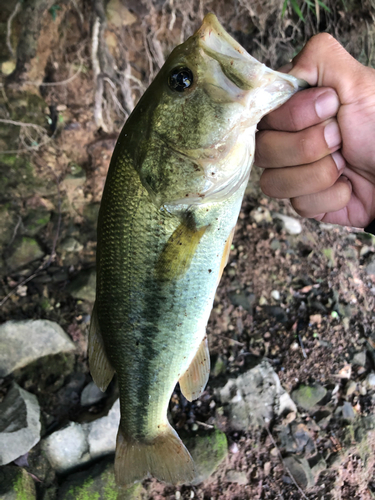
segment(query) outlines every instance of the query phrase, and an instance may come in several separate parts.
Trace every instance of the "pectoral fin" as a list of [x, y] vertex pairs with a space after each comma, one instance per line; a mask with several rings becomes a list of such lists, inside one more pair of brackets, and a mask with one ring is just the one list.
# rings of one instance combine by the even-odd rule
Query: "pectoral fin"
[[156, 276], [159, 281], [167, 281], [175, 279], [179, 279], [183, 277], [189, 268], [198, 245], [209, 226], [204, 226], [198, 229], [190, 227], [182, 222], [173, 233], [167, 242], [157, 262], [155, 269]]
[[112, 379], [115, 371], [112, 367], [105, 352], [97, 316], [96, 306], [95, 304], [92, 313], [89, 335], [88, 347], [89, 365], [91, 374], [96, 385], [104, 392], [108, 386]]
[[209, 377], [210, 365], [210, 359], [208, 347], [207, 337], [205, 337], [202, 342], [191, 364], [186, 372], [179, 380], [180, 388], [183, 394], [188, 401], [191, 401], [198, 398], [204, 390]]

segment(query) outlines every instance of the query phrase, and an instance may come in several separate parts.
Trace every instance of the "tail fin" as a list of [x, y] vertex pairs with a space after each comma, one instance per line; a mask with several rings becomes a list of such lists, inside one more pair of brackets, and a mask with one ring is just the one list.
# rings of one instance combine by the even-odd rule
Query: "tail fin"
[[168, 424], [167, 429], [150, 443], [145, 443], [126, 438], [120, 427], [117, 436], [115, 463], [115, 472], [116, 482], [118, 486], [127, 486], [137, 481], [141, 481], [148, 473], [160, 480], [168, 483], [175, 484], [193, 481], [195, 475], [194, 464], [190, 454], [173, 428]]

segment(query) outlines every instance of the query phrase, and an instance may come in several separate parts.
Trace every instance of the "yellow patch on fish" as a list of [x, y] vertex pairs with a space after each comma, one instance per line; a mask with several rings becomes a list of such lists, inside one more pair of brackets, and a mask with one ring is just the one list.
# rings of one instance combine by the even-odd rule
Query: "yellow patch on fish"
[[204, 226], [198, 229], [192, 228], [182, 222], [173, 233], [166, 244], [157, 262], [155, 269], [156, 276], [159, 281], [168, 281], [181, 279], [186, 273], [189, 268], [198, 245], [209, 226]]

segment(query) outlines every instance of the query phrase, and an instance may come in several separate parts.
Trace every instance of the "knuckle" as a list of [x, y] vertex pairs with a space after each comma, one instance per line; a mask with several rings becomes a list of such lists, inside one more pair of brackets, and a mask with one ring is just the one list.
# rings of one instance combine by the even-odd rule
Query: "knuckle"
[[324, 161], [320, 162], [319, 166], [316, 170], [316, 179], [317, 185], [321, 186], [321, 190], [327, 189], [335, 184], [339, 175], [336, 166], [333, 161], [329, 161], [329, 157], [325, 157]]

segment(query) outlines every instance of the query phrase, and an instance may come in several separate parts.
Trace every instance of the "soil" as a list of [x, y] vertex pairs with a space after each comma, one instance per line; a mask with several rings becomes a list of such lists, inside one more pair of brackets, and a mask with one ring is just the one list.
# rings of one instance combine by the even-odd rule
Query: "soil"
[[[254, 56], [275, 68], [292, 58], [311, 35], [329, 30], [362, 63], [375, 65], [373, 24], [375, 9], [371, 1], [324, 2], [330, 12], [320, 7], [319, 18], [302, 2], [303, 22], [289, 4], [283, 17], [280, 3], [272, 0], [224, 0], [207, 2], [111, 1], [107, 11], [107, 24], [99, 22], [101, 1], [73, 0], [69, 2], [44, 3], [45, 9], [35, 30], [38, 42], [35, 55], [17, 55], [22, 65], [3, 48], [0, 52], [2, 66], [0, 118], [37, 124], [39, 129], [0, 123], [0, 167], [5, 180], [0, 192], [3, 219], [0, 235], [2, 257], [0, 291], [0, 321], [45, 318], [59, 323], [77, 344], [77, 355], [71, 360], [57, 358], [51, 368], [41, 375], [36, 365], [0, 380], [0, 400], [6, 393], [12, 378], [40, 399], [44, 437], [70, 420], [85, 421], [107, 411], [117, 392], [112, 385], [108, 399], [87, 411], [80, 408], [79, 393], [90, 379], [86, 351], [92, 302], [72, 297], [68, 287], [81, 272], [95, 267], [96, 221], [101, 194], [114, 145], [122, 124], [170, 50], [198, 26], [205, 12], [214, 11], [228, 31]], [[375, 369], [375, 331], [374, 326], [375, 276], [365, 271], [375, 254], [375, 239], [361, 231], [299, 219], [286, 201], [269, 200], [259, 189], [259, 173], [255, 167], [243, 204], [228, 263], [219, 286], [207, 330], [213, 369], [206, 391], [198, 402], [188, 403], [176, 388], [169, 410], [174, 426], [188, 434], [195, 427], [215, 426], [225, 431], [229, 442], [229, 455], [213, 476], [199, 486], [170, 487], [149, 479], [144, 482], [147, 498], [264, 499], [338, 499], [368, 500], [375, 497], [375, 442], [365, 461], [355, 440], [348, 440], [349, 423], [333, 417], [325, 427], [317, 426], [312, 434], [316, 454], [323, 454], [328, 464], [313, 487], [301, 493], [291, 479], [277, 450], [283, 452], [278, 432], [283, 419], [276, 419], [267, 427], [240, 432], [233, 429], [214, 391], [264, 357], [271, 363], [285, 389], [290, 393], [301, 384], [319, 383], [331, 392], [336, 408], [348, 400], [358, 418], [373, 415], [375, 407], [374, 389], [360, 390], [367, 375]], [[20, 239], [26, 236], [35, 238], [45, 257], [11, 267], [10, 260]], [[289, 235], [274, 213], [280, 213], [298, 218], [303, 230], [299, 235]], [[10, 1], [0, 16], [0, 35], [6, 40], [7, 22], [18, 2]], [[36, 209], [48, 215], [47, 222], [33, 233], [27, 220]], [[15, 14], [9, 40], [14, 49], [23, 35], [21, 19]], [[246, 484], [228, 481], [228, 470], [246, 472]], [[365, 366], [353, 364], [355, 353], [366, 351]], [[17, 66], [17, 78], [3, 74], [8, 62]], [[76, 251], [67, 250], [67, 237], [80, 243]], [[300, 421], [310, 426], [312, 415], [301, 412]], [[348, 381], [355, 381], [356, 389], [347, 396]], [[40, 499], [44, 487], [37, 483]]]

